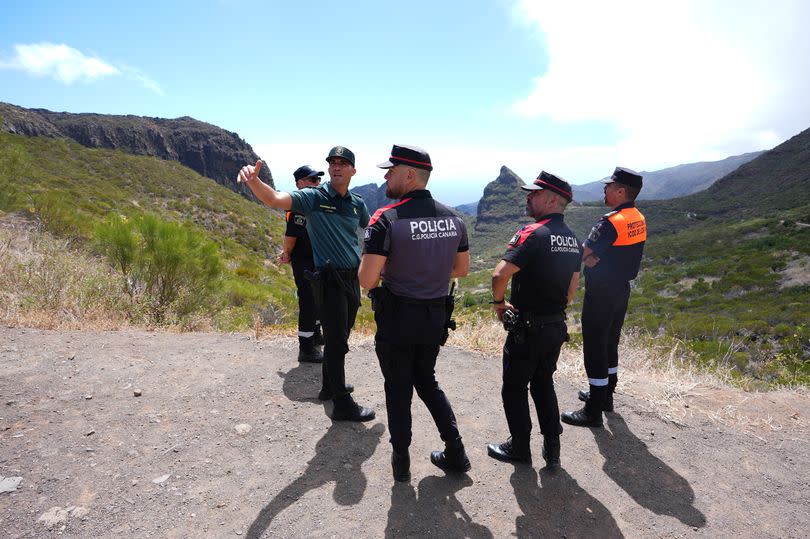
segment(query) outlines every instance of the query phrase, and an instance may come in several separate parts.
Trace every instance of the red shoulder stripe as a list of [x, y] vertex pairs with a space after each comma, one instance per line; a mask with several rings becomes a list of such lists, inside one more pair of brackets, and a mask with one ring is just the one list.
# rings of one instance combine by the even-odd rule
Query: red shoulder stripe
[[408, 202], [412, 198], [406, 198], [397, 202], [384, 206], [375, 211], [369, 222], [367, 226], [372, 226], [386, 210], [393, 208]]
[[548, 223], [552, 219], [546, 219], [526, 226], [517, 231], [506, 248], [511, 249], [521, 245], [534, 231]]

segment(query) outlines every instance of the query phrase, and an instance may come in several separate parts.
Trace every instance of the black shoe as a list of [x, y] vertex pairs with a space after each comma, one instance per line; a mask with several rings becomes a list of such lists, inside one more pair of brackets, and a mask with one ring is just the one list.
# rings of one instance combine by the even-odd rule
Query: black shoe
[[335, 421], [342, 421], [363, 422], [373, 420], [375, 417], [375, 413], [372, 409], [361, 406], [352, 400], [350, 404], [336, 405], [333, 411], [331, 419]]
[[542, 452], [542, 456], [546, 463], [546, 467], [549, 469], [560, 467], [560, 442], [559, 435], [555, 437], [544, 437], [544, 442]]
[[391, 461], [394, 480], [398, 482], [406, 482], [411, 480], [410, 468], [410, 460], [408, 451], [406, 450], [402, 452], [393, 451]]
[[[333, 395], [331, 389], [325, 387], [320, 390], [317, 398], [321, 401], [333, 400]], [[347, 393], [353, 393], [355, 387], [351, 384], [346, 384], [345, 386]]]
[[460, 438], [458, 440], [446, 443], [445, 451], [433, 451], [430, 457], [431, 463], [446, 472], [464, 473], [471, 469], [471, 465], [467, 456]]
[[[608, 392], [606, 396], [604, 404], [602, 410], [608, 412], [614, 412], [613, 399], [613, 392]], [[579, 390], [578, 397], [580, 401], [587, 402], [589, 398], [590, 394], [590, 390]]]
[[307, 351], [300, 348], [298, 356], [298, 361], [304, 363], [322, 363], [324, 358], [322, 351], [314, 347], [312, 351]]
[[488, 444], [487, 448], [488, 456], [504, 462], [514, 462], [531, 463], [532, 460], [530, 451], [527, 444], [519, 449], [513, 441], [512, 437], [509, 437], [506, 442], [499, 444]]
[[588, 410], [586, 402], [586, 406], [579, 410], [572, 412], [564, 412], [561, 416], [562, 422], [575, 426], [596, 427], [602, 427], [603, 425], [602, 412], [593, 413]]

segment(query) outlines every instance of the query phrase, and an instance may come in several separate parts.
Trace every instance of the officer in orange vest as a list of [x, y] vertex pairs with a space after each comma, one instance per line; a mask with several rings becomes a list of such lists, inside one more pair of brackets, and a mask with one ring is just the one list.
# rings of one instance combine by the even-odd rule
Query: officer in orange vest
[[642, 186], [642, 176], [627, 168], [617, 167], [612, 176], [604, 181], [605, 204], [614, 209], [596, 223], [583, 245], [585, 292], [581, 318], [585, 369], [588, 377], [589, 390], [580, 390], [578, 397], [586, 403], [579, 411], [562, 413], [561, 421], [576, 426], [600, 427], [603, 423], [602, 411], [613, 412], [613, 396], [618, 378], [618, 345], [630, 294], [630, 281], [637, 276], [646, 239], [646, 220], [634, 205]]

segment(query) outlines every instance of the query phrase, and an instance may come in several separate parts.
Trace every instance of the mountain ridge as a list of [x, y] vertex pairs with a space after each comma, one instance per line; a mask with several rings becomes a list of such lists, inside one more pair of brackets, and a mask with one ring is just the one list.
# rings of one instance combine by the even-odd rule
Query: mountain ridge
[[[0, 101], [0, 131], [32, 137], [37, 136], [69, 139], [89, 148], [103, 148], [123, 151], [130, 154], [157, 157], [164, 160], [176, 161], [204, 176], [252, 200], [256, 199], [245, 186], [236, 184], [235, 179], [241, 167], [246, 163], [254, 163], [259, 158], [250, 145], [237, 134], [208, 123], [186, 116], [174, 119], [157, 118], [131, 115], [111, 115], [92, 113], [79, 113], [57, 112], [39, 108], [29, 109]], [[265, 166], [260, 173], [262, 180], [274, 187], [272, 175]]]

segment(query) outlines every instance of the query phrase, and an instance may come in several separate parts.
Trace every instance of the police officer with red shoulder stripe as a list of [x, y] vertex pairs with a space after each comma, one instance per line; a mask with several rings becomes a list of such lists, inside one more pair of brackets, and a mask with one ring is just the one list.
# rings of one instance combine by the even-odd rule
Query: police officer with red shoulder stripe
[[642, 187], [642, 176], [633, 170], [617, 166], [612, 176], [604, 181], [604, 203], [614, 210], [603, 216], [595, 225], [584, 243], [585, 291], [581, 320], [582, 326], [584, 362], [590, 390], [581, 390], [578, 397], [586, 403], [581, 410], [562, 413], [561, 421], [576, 426], [600, 427], [603, 423], [602, 411], [613, 412], [613, 398], [618, 378], [618, 346], [630, 295], [630, 281], [638, 275], [646, 237], [646, 220], [635, 206], [635, 201]]
[[[497, 315], [509, 332], [503, 350], [503, 383], [501, 393], [510, 436], [504, 443], [488, 445], [488, 455], [502, 461], [531, 463], [530, 436], [532, 426], [527, 395], [529, 385], [536, 409], [541, 432], [544, 439], [542, 454], [549, 468], [559, 466], [561, 425], [553, 378], [562, 345], [568, 339], [565, 309], [572, 299], [578, 284], [582, 252], [577, 238], [564, 222], [563, 212], [572, 199], [572, 189], [566, 181], [543, 170], [534, 183], [520, 188], [527, 191], [527, 214], [537, 221], [518, 230], [510, 242], [506, 252], [492, 274], [493, 304]], [[510, 278], [512, 283], [510, 301], [506, 301], [505, 294]]]
[[433, 167], [428, 153], [414, 146], [394, 145], [389, 160], [377, 166], [386, 170], [386, 196], [399, 201], [379, 209], [373, 216], [365, 232], [364, 252], [359, 269], [360, 284], [370, 291], [376, 324], [375, 347], [383, 375], [392, 454], [392, 468], [395, 481], [410, 480], [411, 404], [414, 389], [429, 411], [445, 444], [445, 450], [431, 452], [430, 461], [444, 471], [462, 473], [470, 469], [471, 465], [465, 451], [451, 405], [435, 378], [435, 364], [440, 348], [447, 336], [447, 328], [455, 328], [449, 318], [452, 309], [447, 297], [450, 278], [467, 275], [470, 262], [468, 239], [464, 221], [455, 211], [433, 199], [426, 186]]

